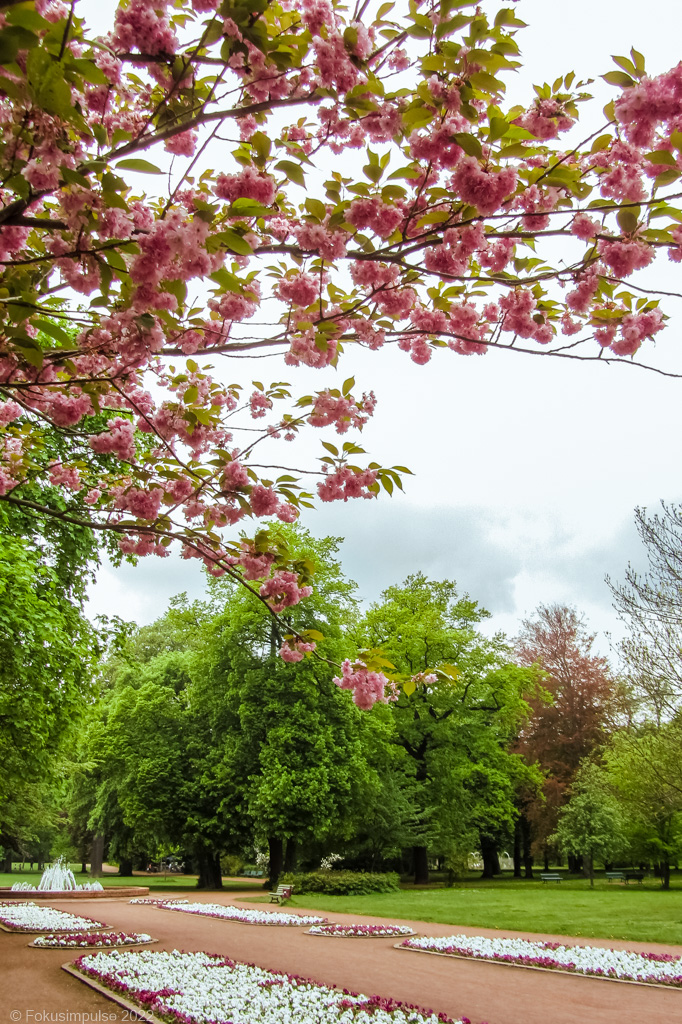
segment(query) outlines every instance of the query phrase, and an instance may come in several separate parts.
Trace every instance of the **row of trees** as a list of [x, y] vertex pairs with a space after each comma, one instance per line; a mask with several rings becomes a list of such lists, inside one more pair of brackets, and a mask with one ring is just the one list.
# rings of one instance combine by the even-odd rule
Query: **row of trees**
[[[613, 674], [574, 609], [543, 607], [524, 624], [515, 644], [481, 631], [487, 613], [449, 581], [433, 582], [419, 574], [388, 590], [364, 613], [338, 562], [336, 539], [317, 540], [296, 528], [282, 526], [282, 539], [298, 559], [312, 559], [318, 582], [314, 595], [278, 624], [252, 595], [225, 579], [211, 580], [205, 601], [190, 603], [181, 595], [152, 626], [97, 634], [78, 611], [89, 550], [86, 537], [67, 531], [51, 547], [7, 536], [13, 560], [12, 588], [2, 594], [5, 635], [21, 641], [22, 658], [4, 662], [2, 724], [9, 750], [0, 803], [1, 841], [8, 855], [44, 848], [56, 823], [85, 863], [97, 839], [126, 873], [173, 849], [191, 860], [204, 886], [220, 885], [220, 856], [268, 848], [271, 876], [334, 851], [359, 867], [410, 866], [418, 883], [428, 880], [429, 862], [434, 856], [453, 874], [464, 870], [470, 852], [481, 850], [485, 876], [497, 872], [499, 851], [513, 848], [515, 874], [532, 875], [534, 857], [548, 864], [563, 851], [571, 867], [591, 873], [595, 860], [657, 863], [665, 886], [682, 843], [682, 730], [674, 711], [652, 715], [648, 692], [634, 685], [632, 673]], [[368, 653], [407, 680], [395, 702], [363, 710], [333, 680], [339, 660]], [[291, 663], [280, 659], [284, 628], [323, 637], [316, 654]], [[51, 648], [43, 643], [47, 625], [56, 633]]]

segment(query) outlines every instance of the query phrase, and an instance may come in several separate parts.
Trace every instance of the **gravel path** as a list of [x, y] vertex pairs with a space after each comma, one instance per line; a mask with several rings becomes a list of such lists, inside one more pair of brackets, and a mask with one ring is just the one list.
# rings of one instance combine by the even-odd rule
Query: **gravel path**
[[[682, 1021], [682, 990], [671, 991], [454, 959], [413, 954], [393, 949], [395, 939], [376, 939], [359, 943], [340, 938], [317, 939], [305, 934], [304, 928], [250, 927], [227, 921], [169, 912], [150, 906], [114, 900], [92, 905], [109, 929], [145, 932], [160, 940], [154, 949], [206, 950], [270, 968], [299, 974], [367, 994], [378, 993], [456, 1016], [467, 1016], [475, 1024], [622, 1024], [626, 1021]], [[0, 1021], [15, 1024], [44, 1024], [60, 1020], [78, 1024], [112, 1024], [132, 1020], [130, 1015], [58, 968], [73, 957], [65, 950], [36, 950], [29, 948], [27, 935], [0, 934], [0, 962], [2, 966]], [[588, 940], [400, 920], [424, 935], [445, 935], [457, 932], [492, 936], [511, 935], [571, 942]], [[589, 944], [614, 948], [648, 949], [682, 955], [681, 947], [594, 939]], [[246, 906], [239, 894], [189, 893], [189, 899]], [[329, 920], [386, 923], [386, 919], [329, 914]], [[70, 904], [56, 900], [49, 905], [69, 911]], [[88, 905], [79, 904], [80, 911], [89, 913]], [[250, 904], [264, 910], [264, 904]]]

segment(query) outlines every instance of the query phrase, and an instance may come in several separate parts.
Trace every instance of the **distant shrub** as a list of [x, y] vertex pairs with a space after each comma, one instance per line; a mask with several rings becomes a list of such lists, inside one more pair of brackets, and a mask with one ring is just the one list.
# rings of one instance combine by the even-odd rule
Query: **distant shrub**
[[322, 893], [330, 895], [361, 895], [399, 890], [399, 877], [397, 873], [379, 873], [340, 871], [315, 871], [306, 873], [288, 873], [279, 879], [279, 883], [293, 886], [294, 894], [307, 893]]
[[221, 867], [221, 873], [226, 876], [240, 876], [244, 867], [244, 862], [243, 858], [237, 855], [223, 854], [220, 859]]

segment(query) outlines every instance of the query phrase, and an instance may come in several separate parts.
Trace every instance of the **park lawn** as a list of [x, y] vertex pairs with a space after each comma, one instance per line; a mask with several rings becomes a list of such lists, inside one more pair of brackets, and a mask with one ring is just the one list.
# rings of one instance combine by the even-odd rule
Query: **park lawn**
[[522, 882], [515, 880], [515, 885], [508, 882], [446, 888], [403, 890], [399, 892], [361, 896], [328, 896], [320, 894], [306, 894], [292, 897], [285, 907], [307, 909], [436, 923], [454, 927], [461, 926], [555, 934], [587, 938], [614, 939], [682, 945], [682, 887], [664, 893], [658, 888], [644, 888], [600, 882], [593, 891], [583, 880], [543, 885], [540, 881]]
[[[106, 873], [98, 879], [105, 888], [116, 886], [149, 886], [150, 893], [167, 891], [188, 892], [199, 891], [196, 886], [197, 876], [172, 873], [166, 874], [139, 874], [131, 876], [122, 876], [112, 873]], [[43, 872], [37, 871], [0, 873], [0, 887], [10, 887], [18, 882], [27, 882], [37, 887]], [[262, 891], [262, 882], [224, 880], [222, 891], [226, 893], [247, 890]], [[89, 875], [74, 870], [76, 884], [92, 881]]]

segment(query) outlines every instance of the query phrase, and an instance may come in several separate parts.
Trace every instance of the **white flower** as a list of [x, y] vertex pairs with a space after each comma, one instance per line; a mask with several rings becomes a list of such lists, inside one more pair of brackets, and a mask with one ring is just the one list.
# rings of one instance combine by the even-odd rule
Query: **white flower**
[[106, 986], [114, 979], [133, 1001], [137, 992], [157, 992], [172, 990], [170, 995], [158, 996], [147, 1008], [156, 1016], [184, 1015], [182, 1019], [201, 1024], [207, 1021], [237, 1020], [242, 1024], [439, 1024], [438, 1014], [402, 1007], [387, 1010], [376, 997], [349, 994], [311, 981], [231, 961], [204, 953], [157, 952], [148, 950], [138, 952], [116, 951], [98, 953], [82, 957], [77, 963], [83, 972]]
[[587, 975], [670, 985], [682, 987], [682, 959], [665, 954], [645, 953], [586, 946], [565, 946], [557, 943], [534, 941], [517, 938], [491, 938], [461, 935], [445, 937], [425, 937], [408, 939], [401, 943], [403, 947], [487, 960], [564, 970]]
[[317, 916], [309, 916], [280, 912], [262, 911], [238, 908], [233, 906], [195, 902], [182, 905], [172, 904], [166, 904], [165, 909], [205, 916], [215, 917], [252, 925], [289, 926], [311, 925], [326, 922], [325, 918]]
[[0, 904], [0, 921], [8, 927], [21, 930], [42, 931], [50, 932], [55, 930], [84, 931], [89, 931], [96, 927], [105, 927], [102, 923], [89, 918], [74, 915], [46, 906], [41, 906], [32, 902], [22, 903]]

